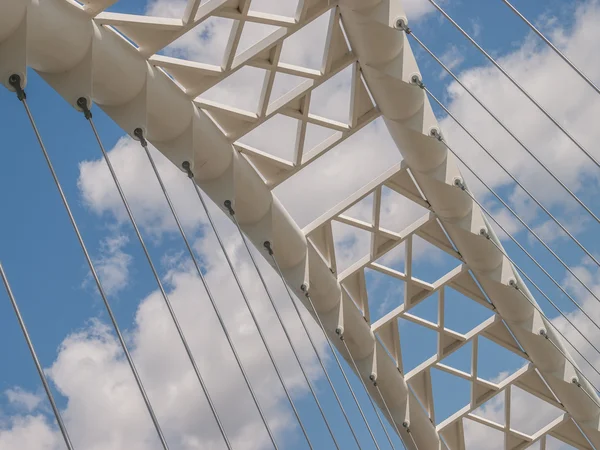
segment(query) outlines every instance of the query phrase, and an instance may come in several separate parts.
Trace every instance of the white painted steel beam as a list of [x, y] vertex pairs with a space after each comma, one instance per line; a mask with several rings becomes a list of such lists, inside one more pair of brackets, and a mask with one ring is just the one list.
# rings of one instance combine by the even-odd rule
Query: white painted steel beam
[[[0, 79], [4, 84], [13, 72], [25, 76], [27, 66], [34, 69], [73, 106], [81, 95], [93, 101], [130, 135], [139, 126], [151, 142], [178, 167], [190, 160], [198, 185], [219, 205], [232, 199], [240, 225], [258, 249], [264, 251], [263, 242], [269, 239], [289, 285], [302, 299], [301, 284], [308, 284], [316, 309], [335, 345], [339, 344], [335, 330], [340, 327], [368, 387], [373, 374], [409, 449], [444, 449], [439, 433], [451, 449], [464, 448], [463, 416], [482, 422], [472, 411], [496, 393], [518, 386], [548, 402], [560, 405], [533, 368], [537, 368], [562, 403], [568, 416], [527, 437], [506, 426], [502, 429], [513, 442], [544, 442], [548, 433], [586, 449], [570, 417], [574, 418], [594, 444], [600, 443], [600, 408], [571, 380], [578, 372], [538, 331], [543, 327], [566, 354], [566, 350], [544, 318], [508, 282], [515, 279], [533, 300], [522, 281], [496, 247], [478, 234], [484, 229], [497, 239], [472, 199], [453, 185], [460, 176], [456, 163], [443, 144], [428, 135], [438, 125], [423, 91], [410, 82], [414, 74], [420, 76], [407, 39], [395, 26], [399, 17], [406, 21], [399, 0], [302, 0], [293, 19], [251, 11], [247, 0], [189, 0], [181, 20], [102, 12], [113, 0], [88, 0], [82, 6], [72, 0], [4, 0], [0, 5]], [[378, 117], [381, 113], [404, 159], [300, 230], [270, 190]], [[478, 378], [476, 353], [471, 373], [457, 371], [440, 361], [470, 341], [475, 348], [481, 335], [531, 360], [535, 364], [497, 385]], [[222, 66], [213, 66], [155, 54], [212, 15], [236, 20]], [[246, 65], [268, 70], [258, 112], [247, 112], [196, 97]], [[332, 8], [321, 71], [292, 65], [278, 61], [284, 39]], [[290, 162], [235, 141], [277, 113], [299, 120], [295, 159]], [[353, 70], [349, 123], [337, 123], [309, 113], [311, 90], [352, 64]], [[492, 308], [469, 273], [471, 269], [499, 313], [464, 335], [445, 327], [443, 309], [445, 288], [453, 288], [488, 308]], [[472, 382], [472, 402], [436, 427], [430, 371], [434, 367]], [[398, 323], [399, 316], [439, 333], [437, 354], [403, 377]], [[406, 283], [404, 304], [370, 326], [369, 301], [365, 284], [365, 269], [372, 269]], [[432, 284], [412, 277], [412, 237], [419, 236], [460, 260], [459, 266]], [[332, 220], [372, 233], [371, 253], [338, 275], [331, 224]], [[384, 185], [430, 211], [400, 233], [381, 228], [382, 191]], [[282, 27], [236, 57], [235, 52], [245, 22]], [[269, 99], [275, 72], [303, 76], [307, 81], [279, 99]], [[410, 309], [432, 295], [439, 295], [439, 319], [437, 324], [416, 317]], [[302, 148], [309, 122], [337, 132], [335, 136], [308, 150]], [[406, 247], [405, 274], [387, 267], [377, 260], [402, 242]], [[373, 222], [360, 221], [345, 214], [349, 207], [373, 194]], [[407, 436], [403, 423], [408, 423], [417, 448]], [[595, 401], [599, 401], [589, 385], [579, 380]], [[377, 105], [373, 105], [363, 81], [363, 77]], [[371, 389], [372, 396], [382, 407], [377, 391]], [[517, 343], [500, 318], [508, 323]]]
[[[120, 32], [133, 32], [146, 57], [111, 28], [99, 25], [78, 5], [61, 0], [34, 1], [30, 4], [23, 0], [5, 0], [0, 7], [0, 74], [4, 82], [12, 72], [25, 75], [27, 66], [33, 68], [60, 94], [73, 106], [82, 95], [92, 100], [129, 134], [136, 128], [141, 127], [150, 141], [178, 167], [186, 160], [190, 160], [197, 184], [222, 208], [224, 200], [232, 200], [240, 224], [256, 246], [263, 252], [263, 242], [267, 240], [273, 244], [275, 255], [292, 289], [303, 299], [300, 285], [308, 284], [317, 311], [334, 343], [340, 345], [334, 329], [342, 328], [347, 343], [375, 400], [381, 402], [368, 376], [376, 372], [379, 387], [401, 430], [403, 421], [409, 421], [419, 448], [437, 449], [440, 444], [435, 428], [416, 400], [408, 401], [412, 395], [393, 361], [388, 357], [359, 310], [342, 290], [338, 281], [295, 223], [246, 159], [234, 149], [226, 137], [203, 111], [195, 107], [191, 99], [159, 69], [147, 62], [147, 49], [161, 46], [175, 35], [180, 33], [171, 20], [153, 20], [153, 24], [130, 24]], [[327, 5], [326, 1], [304, 1], [302, 15]], [[200, 6], [199, 11], [213, 4], [214, 0]], [[227, 60], [227, 68], [235, 64], [235, 60]]]
[[[447, 150], [445, 146], [431, 135], [432, 130], [440, 130], [426, 95], [412, 80], [414, 75], [422, 79], [405, 33], [397, 29], [398, 21], [408, 22], [400, 3], [392, 0], [340, 0], [341, 17], [354, 51], [358, 58], [369, 88], [382, 113], [391, 134], [420, 187], [465, 261], [475, 273], [480, 283], [520, 343], [542, 374], [550, 387], [595, 445], [600, 445], [600, 401], [594, 389], [580, 377], [577, 368], [539, 333], [543, 328], [564, 354], [569, 354], [562, 339], [527, 299], [509, 284], [517, 283], [531, 301], [535, 301], [517, 272], [499, 250], [479, 232], [486, 229], [497, 244], [501, 244], [479, 208], [467, 194], [456, 188], [455, 179], [462, 180], [455, 158]], [[582, 387], [576, 385], [572, 379], [578, 380]]]

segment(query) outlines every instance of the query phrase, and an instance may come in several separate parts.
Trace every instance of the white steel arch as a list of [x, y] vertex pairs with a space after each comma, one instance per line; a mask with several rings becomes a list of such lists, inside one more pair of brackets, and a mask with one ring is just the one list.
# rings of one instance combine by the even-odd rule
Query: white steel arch
[[[477, 419], [472, 412], [495, 394], [518, 386], [565, 411], [563, 416], [531, 437], [504, 426], [507, 449], [524, 448], [550, 433], [580, 448], [590, 448], [572, 418], [594, 445], [600, 446], [600, 398], [563, 354], [569, 354], [544, 317], [511, 284], [516, 283], [535, 302], [522, 280], [496, 246], [480, 234], [482, 229], [501, 245], [473, 199], [454, 185], [462, 179], [455, 160], [442, 143], [430, 135], [439, 128], [424, 92], [413, 80], [421, 77], [405, 33], [397, 28], [399, 20], [408, 23], [399, 0], [300, 0], [295, 20], [249, 10], [250, 0], [190, 0], [183, 19], [170, 19], [102, 12], [116, 0], [87, 0], [81, 4], [72, 0], [4, 0], [0, 7], [0, 76], [5, 85], [10, 74], [26, 75], [27, 66], [34, 69], [73, 106], [82, 95], [97, 104], [129, 134], [140, 126], [149, 140], [178, 167], [190, 160], [197, 184], [219, 205], [231, 199], [241, 226], [261, 252], [265, 241], [270, 241], [289, 285], [302, 298], [301, 285], [306, 284], [331, 339], [341, 349], [335, 330], [340, 328], [368, 386], [373, 386], [368, 377], [374, 375], [408, 449], [463, 449], [462, 417]], [[301, 230], [270, 190], [381, 115], [405, 160]], [[532, 361], [498, 385], [478, 378], [476, 355], [472, 373], [453, 373], [473, 383], [471, 403], [444, 422], [435, 425], [430, 371], [433, 367], [453, 372], [439, 361], [468, 342], [476, 343], [481, 335]], [[438, 332], [438, 353], [408, 374], [403, 373], [399, 347], [398, 316], [419, 322], [409, 309], [436, 292], [443, 299], [444, 288], [451, 287], [498, 313], [467, 334], [456, 333], [440, 323], [420, 323]], [[235, 20], [223, 66], [212, 66], [159, 55], [158, 51], [213, 15]], [[259, 112], [251, 113], [197, 99], [198, 95], [246, 65], [268, 69]], [[333, 7], [321, 72], [278, 62], [284, 39]], [[235, 141], [277, 113], [300, 119], [299, 142], [295, 160], [291, 164]], [[309, 114], [310, 91], [347, 66], [353, 66], [352, 111], [348, 125]], [[370, 268], [406, 281], [405, 304], [371, 325], [363, 269]], [[419, 236], [461, 260], [462, 264], [435, 283], [426, 283], [411, 276], [411, 250], [413, 236]], [[371, 255], [339, 274], [335, 274], [335, 254], [331, 232], [332, 219], [373, 233]], [[399, 234], [383, 229], [379, 224], [382, 186], [390, 188], [430, 210], [423, 217]], [[279, 26], [279, 30], [240, 54], [235, 54], [245, 22]], [[307, 123], [316, 123], [340, 133], [305, 154], [301, 151]], [[272, 103], [269, 99], [276, 72], [306, 77], [306, 82]], [[403, 241], [407, 245], [405, 273], [396, 272], [375, 261]], [[346, 210], [371, 193], [375, 198], [372, 224], [343, 215]], [[371, 387], [371, 396], [384, 409], [376, 390]], [[539, 333], [543, 329], [558, 348]], [[485, 291], [483, 295], [470, 270]]]

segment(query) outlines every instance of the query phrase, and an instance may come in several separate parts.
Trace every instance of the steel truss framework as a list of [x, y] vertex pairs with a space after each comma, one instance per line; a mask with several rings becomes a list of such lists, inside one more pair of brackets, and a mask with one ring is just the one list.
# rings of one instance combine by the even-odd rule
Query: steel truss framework
[[[82, 4], [67, 0], [4, 0], [0, 6], [0, 73], [3, 83], [12, 73], [26, 74], [26, 66], [32, 67], [72, 105], [83, 95], [104, 109], [128, 134], [141, 126], [149, 140], [177, 166], [189, 159], [194, 167], [195, 181], [218, 205], [232, 199], [242, 229], [262, 252], [264, 240], [272, 241], [276, 258], [293, 290], [303, 299], [300, 285], [306, 284], [328, 334], [346, 358], [335, 331], [341, 330], [375, 401], [382, 405], [368, 377], [374, 376], [408, 449], [465, 448], [464, 418], [504, 432], [506, 449], [523, 449], [539, 441], [544, 449], [548, 434], [580, 449], [600, 445], [598, 397], [563, 354], [569, 354], [545, 318], [512, 286], [516, 284], [534, 302], [521, 279], [501, 252], [480, 233], [483, 228], [499, 246], [499, 242], [476, 204], [454, 184], [461, 178], [455, 159], [430, 132], [439, 128], [424, 92], [413, 81], [421, 78], [404, 31], [398, 29], [398, 20], [408, 23], [399, 0], [300, 0], [295, 18], [252, 11], [250, 0], [188, 0], [184, 16], [176, 19], [104, 12], [117, 0], [84, 0]], [[270, 190], [277, 186], [382, 115], [404, 159], [300, 231]], [[166, 56], [160, 51], [211, 17], [234, 20], [222, 65], [212, 65]], [[257, 111], [245, 111], [198, 97], [247, 65], [266, 70]], [[284, 63], [279, 60], [286, 39], [322, 14], [330, 14], [325, 51], [320, 71]], [[239, 142], [241, 138], [277, 114], [299, 120], [294, 157], [288, 161]], [[311, 91], [350, 66], [352, 70], [350, 118], [342, 123], [310, 113]], [[563, 415], [529, 436], [511, 426], [511, 390], [518, 387], [563, 411]], [[441, 423], [436, 422], [431, 373], [434, 368], [471, 382], [471, 401]], [[403, 304], [372, 324], [364, 272], [369, 268], [405, 283]], [[399, 317], [437, 332], [437, 352], [416, 368], [405, 374], [400, 344]], [[529, 363], [497, 384], [479, 377], [478, 342], [484, 337], [526, 359]], [[432, 284], [412, 276], [414, 236], [420, 237], [456, 258], [458, 266]], [[338, 274], [332, 227], [334, 221], [371, 233], [371, 254]], [[444, 320], [445, 292], [451, 288], [490, 310], [490, 317], [464, 335], [447, 327]], [[390, 189], [425, 208], [425, 215], [400, 232], [382, 228], [383, 189]], [[274, 32], [242, 52], [237, 51], [245, 24], [259, 24], [277, 27]], [[477, 415], [476, 409], [498, 394], [505, 397], [505, 424], [496, 423]], [[469, 343], [472, 347], [472, 369], [466, 373], [445, 364], [443, 359]], [[271, 98], [277, 73], [300, 76], [304, 81], [279, 98]], [[433, 295], [438, 297], [438, 323], [424, 320], [410, 310]], [[405, 247], [405, 271], [400, 273], [381, 262], [381, 258], [402, 243]], [[305, 148], [308, 123], [331, 129], [332, 136], [312, 148]], [[369, 222], [355, 219], [345, 212], [370, 195], [374, 211]], [[538, 332], [544, 329], [552, 343]]]

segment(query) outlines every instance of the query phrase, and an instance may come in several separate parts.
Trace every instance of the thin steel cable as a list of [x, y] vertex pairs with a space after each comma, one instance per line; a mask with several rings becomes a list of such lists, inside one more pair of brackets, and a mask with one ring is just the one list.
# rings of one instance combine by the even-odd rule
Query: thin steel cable
[[[566, 232], [569, 237], [600, 267], [600, 263], [559, 221], [519, 182], [505, 166], [500, 163], [482, 143], [469, 132], [465, 127], [448, 109], [426, 86], [421, 83], [421, 86], [438, 105], [475, 141], [496, 163], [506, 173], [512, 178], [515, 182], [562, 230]], [[532, 234], [571, 274], [599, 303], [600, 299], [564, 262], [525, 222], [523, 222], [519, 215], [490, 189], [484, 181], [465, 163], [463, 159], [446, 144], [445, 141], [442, 141], [451, 152], [480, 180], [503, 204]]]
[[[376, 380], [372, 380], [373, 384], [377, 391], [380, 397], [389, 416], [393, 426], [399, 438], [403, 441], [402, 436], [397, 425], [385, 400], [384, 396], [383, 396], [379, 387]], [[406, 448], [404, 444], [404, 442], [402, 442], [404, 447]]]
[[[578, 354], [592, 369], [597, 374], [600, 376], [600, 372], [582, 353], [558, 328], [546, 315], [541, 308], [541, 307], [531, 300], [517, 284], [515, 284], [515, 288], [546, 320], [554, 329]], [[490, 238], [488, 233], [487, 238], [509, 261], [548, 301], [556, 308], [557, 308], [550, 299], [539, 287], [506, 253], [496, 242]], [[600, 391], [598, 389], [585, 375], [565, 354], [561, 352], [566, 359], [573, 364], [576, 369], [596, 391]], [[575, 326], [560, 309], [558, 309], [561, 315], [572, 327], [576, 328]]]
[[0, 274], [8, 296], [16, 316], [30, 352], [50, 404], [68, 450], [74, 450], [74, 446], [71, 442], [68, 432], [56, 403], [40, 361], [35, 351], [33, 343], [30, 337], [25, 323], [20, 312], [19, 308], [13, 293], [7, 276], [1, 263], [0, 264]]
[[377, 449], [380, 450], [379, 445], [369, 425], [366, 417], [358, 400], [349, 380], [341, 363], [334, 347], [316, 310], [309, 293], [303, 285], [303, 290], [307, 299], [309, 302], [313, 314], [316, 318], [320, 328], [324, 335], [329, 346], [330, 350], [333, 355], [339, 369], [342, 374], [346, 384], [349, 389], [362, 418], [369, 433]]
[[[481, 230], [483, 236], [497, 248], [501, 253], [535, 288], [559, 313], [573, 328], [581, 333], [575, 325], [568, 317], [550, 298], [529, 276], [520, 266], [515, 263], [513, 259], [508, 256], [505, 250], [494, 241], [486, 230]], [[548, 318], [540, 307], [534, 303], [515, 283], [515, 287], [526, 299], [554, 328], [576, 351], [593, 370], [600, 376], [600, 371], [592, 364], [589, 361], [558, 329]], [[469, 195], [488, 216], [492, 217], [490, 213], [482, 206], [466, 188], [464, 185], [458, 187]], [[588, 339], [584, 335], [584, 339]], [[595, 348], [591, 343], [590, 345]]]
[[410, 429], [407, 426], [407, 433], [411, 439], [412, 442], [416, 450], [419, 450], [418, 446]]
[[[547, 277], [563, 292], [584, 316], [592, 322], [596, 328], [600, 331], [600, 327], [576, 301], [566, 291], [541, 265], [516, 239], [512, 234], [507, 231], [505, 227], [501, 225], [497, 219], [466, 189], [463, 189], [482, 210], [527, 256], [531, 259], [538, 268], [542, 270]], [[553, 302], [550, 302], [559, 313], [567, 320], [593, 349], [600, 355], [600, 350], [585, 336], [581, 330], [573, 325], [569, 320]]]
[[[478, 98], [442, 61], [406, 26], [400, 27], [419, 44], [474, 100], [524, 149], [566, 192], [589, 214], [600, 224], [600, 219], [589, 209], [585, 203], [562, 182], [521, 140]], [[596, 264], [600, 265], [600, 262], [593, 258]], [[571, 234], [567, 232], [571, 237]]]
[[16, 89], [17, 96], [23, 105], [39, 144], [51, 174], [76, 235], [85, 257], [88, 265], [104, 304], [119, 341], [127, 360], [147, 409], [164, 450], [168, 450], [168, 445], [142, 382], [118, 325], [116, 318], [109, 303], [105, 292], [83, 239], [71, 210], [48, 153], [43, 142], [27, 103], [25, 93], [21, 86], [21, 79], [19, 75], [12, 75], [9, 80], [10, 84]]
[[[327, 370], [321, 358], [303, 317], [289, 288], [286, 282], [279, 264], [276, 259], [271, 244], [265, 241], [265, 245], [276, 269], [284, 286], [296, 313], [299, 319], [311, 345], [325, 376], [348, 425], [355, 441], [360, 450], [362, 448], [352, 426], [335, 388], [330, 378]], [[242, 233], [236, 218], [233, 218], [241, 234]], [[252, 254], [251, 257], [258, 272], [258, 268]], [[250, 250], [246, 243], [247, 248], [250, 253]]]
[[[182, 226], [173, 204], [172, 203], [152, 157], [148, 152], [149, 159], [169, 204], [178, 228], [200, 279], [207, 294], [211, 304], [226, 338], [238, 365], [247, 386], [267, 431], [275, 448], [278, 448], [274, 440], [271, 432], [253, 389], [243, 366], [232, 339], [226, 327], [220, 311], [215, 301], [211, 291], [199, 265], [191, 246]], [[207, 399], [210, 401], [207, 393]]]
[[279, 380], [292, 409], [307, 442], [310, 448], [313, 449], [313, 447], [303, 423], [285, 384], [269, 345], [263, 333], [253, 309], [250, 303], [232, 262], [227, 252], [223, 241], [212, 218], [201, 192], [194, 180], [194, 176], [188, 161], [185, 161], [183, 165], [201, 203], [208, 220], [235, 280], [242, 296], [269, 357]]
[[275, 267], [285, 288], [296, 313], [310, 342], [314, 352], [325, 375], [340, 408], [355, 440], [359, 448], [362, 448], [352, 426], [330, 377], [309, 331], [305, 321], [300, 312], [292, 294], [286, 282], [281, 269], [275, 258], [274, 253], [269, 242], [269, 247], [265, 241], [265, 245], [273, 261]]
[[600, 164], [564, 127], [543, 107], [539, 103], [490, 55], [467, 33], [464, 29], [460, 27], [456, 21], [450, 16], [433, 0], [428, 0], [446, 19], [452, 23], [454, 27], [478, 49], [510, 82], [524, 95], [574, 144], [600, 169]]
[[[134, 133], [139, 139], [141, 145], [145, 152], [162, 191], [181, 234], [188, 249], [191, 253], [191, 248], [188, 242], [179, 219], [161, 176], [150, 152], [148, 146], [141, 129], [136, 129]], [[233, 449], [217, 411], [204, 380], [187, 344], [185, 343], [186, 350], [194, 368], [197, 377], [222, 436], [228, 448]], [[201, 272], [197, 266], [200, 277], [204, 280]], [[191, 256], [196, 262], [192, 251]]]
[[[392, 449], [396, 448], [392, 441], [390, 437], [383, 421], [373, 400], [361, 375], [357, 365], [345, 341], [343, 334], [338, 333], [343, 344], [349, 356], [358, 377], [362, 385], [381, 426]], [[338, 329], [336, 332], [340, 331]]]
[[540, 31], [536, 27], [515, 7], [507, 0], [502, 0], [514, 13], [528, 25], [530, 29], [536, 33], [552, 50], [580, 76], [583, 80], [599, 94], [600, 94], [600, 90], [573, 62], [568, 59], [566, 55], [562, 52]]
[[[552, 344], [559, 353], [575, 367], [576, 367], [575, 362], [571, 360], [569, 356], [564, 352], [558, 346], [555, 342], [550, 339], [545, 331], [542, 335]], [[573, 379], [572, 383], [578, 386], [588, 397], [596, 406], [600, 408], [600, 405], [592, 396], [587, 390], [583, 389], [579, 380]], [[591, 384], [588, 378], [581, 372], [579, 372], [584, 378], [587, 382]], [[591, 386], [595, 389], [593, 385]]]
[[[335, 446], [339, 449], [339, 446], [314, 389], [311, 381], [304, 369], [301, 361], [276, 304], [265, 280], [251, 251], [250, 247], [240, 226], [230, 201], [225, 201], [225, 207], [227, 208], [231, 218], [235, 225], [253, 265], [264, 288], [266, 293], [284, 333], [296, 360], [305, 379], [314, 400], [317, 406]], [[336, 393], [336, 398], [348, 422], [348, 420]], [[329, 381], [331, 388], [335, 390], [325, 370], [325, 375]], [[351, 427], [351, 432], [360, 448], [358, 441]], [[316, 353], [316, 349], [309, 335], [308, 337]]]
[[[600, 376], [600, 372], [583, 354], [554, 324], [544, 313], [539, 306], [535, 306], [535, 303], [517, 286], [516, 288], [524, 298], [526, 298], [551, 325], [555, 330], [577, 353], [592, 369], [596, 374]], [[504, 253], [507, 258], [525, 277], [552, 305], [553, 303], [549, 298], [529, 276]], [[596, 391], [600, 390], [592, 383], [588, 379], [575, 364], [573, 364]], [[575, 325], [569, 320], [563, 312], [559, 310], [561, 315], [572, 327], [576, 329]], [[498, 248], [500, 247], [491, 239], [489, 240]]]
[[[552, 253], [552, 254], [570, 274], [574, 276], [591, 295], [598, 301], [600, 300], [593, 292], [536, 233], [489, 185], [477, 174], [475, 170], [470, 167], [468, 163], [454, 151], [450, 145], [437, 134], [437, 139], [444, 144], [449, 151], [464, 165], [466, 169], [474, 175], [479, 182], [481, 182], [488, 191], [493, 194], [495, 198], [501, 202], [504, 207], [508, 209], [511, 213], [546, 249]], [[596, 327], [600, 332], [600, 327], [588, 314], [573, 298], [547, 271], [510, 233], [506, 231], [504, 227], [469, 193], [472, 198], [511, 239], [544, 273], [570, 300]], [[600, 352], [590, 341], [590, 343], [600, 355]], [[428, 93], [430, 92], [424, 85], [423, 87]]]
[[[183, 331], [167, 293], [165, 289], [137, 224], [129, 203], [120, 183], [97, 130], [85, 98], [80, 98], [77, 103], [82, 109], [86, 119], [89, 123], [118, 192], [126, 211], [138, 240], [142, 248], [152, 273], [155, 279], [162, 297], [171, 317], [189, 360], [192, 366], [196, 376], [208, 400], [210, 408], [217, 423], [228, 448], [232, 448], [230, 443], [226, 436], [223, 428], [213, 403], [210, 399], [199, 369], [194, 356]], [[146, 145], [145, 147], [147, 154], [149, 153]]]

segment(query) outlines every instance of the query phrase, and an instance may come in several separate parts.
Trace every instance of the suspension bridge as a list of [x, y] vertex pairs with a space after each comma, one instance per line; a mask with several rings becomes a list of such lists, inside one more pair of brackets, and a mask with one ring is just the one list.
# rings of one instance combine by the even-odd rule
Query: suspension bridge
[[[600, 449], [600, 376], [596, 362], [600, 342], [573, 318], [580, 313], [600, 332], [596, 313], [574, 293], [600, 301], [592, 280], [560, 255], [555, 243], [488, 179], [446, 134], [435, 117], [438, 112], [523, 194], [592, 266], [600, 266], [595, 249], [529, 185], [511, 163], [492, 149], [488, 141], [428, 86], [440, 71], [529, 157], [592, 224], [600, 221], [589, 200], [573, 187], [465, 80], [413, 25], [400, 0], [299, 0], [289, 16], [255, 10], [251, 0], [186, 0], [169, 16], [118, 12], [114, 8], [127, 0], [2, 0], [0, 7], [0, 81], [8, 93], [0, 107], [25, 121], [36, 148], [14, 149], [44, 161], [49, 178], [39, 181], [40, 189], [53, 189], [67, 218], [120, 353], [153, 432], [138, 448], [267, 448], [455, 450], [485, 448], [526, 449], [551, 449], [550, 440], [578, 449]], [[168, 386], [148, 384], [149, 371], [140, 367], [127, 328], [117, 317], [115, 304], [76, 210], [54, 161], [59, 151], [39, 124], [47, 113], [35, 103], [37, 90], [28, 89], [33, 71], [76, 111], [90, 138], [84, 145], [97, 149], [147, 267], [193, 378], [207, 405], [198, 421], [216, 430], [209, 444], [184, 442], [156, 403]], [[257, 419], [251, 436], [241, 437], [222, 406], [190, 332], [189, 317], [182, 317], [139, 217], [136, 204], [122, 182], [98, 118], [107, 116], [118, 125], [147, 161], [147, 171], [165, 206], [204, 301], [203, 306], [230, 353], [228, 368], [239, 372], [244, 404]], [[383, 124], [400, 159], [375, 175], [354, 166], [361, 184], [300, 225], [277, 195], [277, 188], [296, 178], [309, 185], [311, 169], [337, 150], [376, 122]], [[292, 443], [279, 428], [261, 383], [247, 366], [248, 355], [219, 288], [210, 282], [206, 259], [219, 260], [232, 274], [231, 280], [265, 356], [260, 364], [269, 367], [297, 432]], [[538, 100], [449, 10], [445, 2], [422, 0], [539, 114], [589, 167], [600, 169], [594, 150]], [[14, 289], [16, 260], [0, 255], [0, 274], [7, 294], [0, 297], [11, 305], [42, 384], [61, 444], [45, 448], [94, 449], [73, 426], [73, 420], [38, 355], [20, 304], [26, 300]], [[220, 63], [199, 62], [167, 49], [211, 23], [229, 23]], [[599, 87], [533, 21], [509, 0], [493, 0], [541, 42], [595, 96]], [[343, 122], [314, 112], [315, 93], [340, 74], [348, 74], [349, 115]], [[287, 158], [249, 144], [246, 138], [278, 118], [294, 121], [293, 150]], [[323, 54], [314, 51], [318, 69], [284, 60], [285, 46], [318, 20], [325, 24]], [[469, 383], [469, 402], [440, 420], [432, 373], [439, 371]], [[251, 73], [260, 73], [256, 110], [237, 107], [203, 95]], [[480, 344], [487, 340], [525, 361], [521, 368], [496, 381], [482, 377]], [[557, 417], [529, 433], [520, 430], [512, 394], [516, 389], [557, 410]], [[404, 348], [421, 346], [418, 340], [404, 342], [402, 320], [435, 333], [436, 351], [415, 367], [405, 368]], [[172, 186], [182, 184], [194, 199], [185, 206], [199, 213], [216, 246], [201, 256]], [[371, 273], [389, 277], [404, 285], [396, 304], [381, 313], [367, 284]], [[463, 333], [446, 324], [448, 314], [471, 314], [448, 302], [455, 292], [487, 312], [484, 320]], [[368, 253], [344, 265], [335, 234], [338, 226], [368, 235]], [[414, 274], [423, 248], [454, 260], [454, 267], [431, 282]], [[489, 446], [470, 446], [464, 430], [466, 422], [475, 422], [491, 432]], [[486, 403], [500, 397], [503, 402], [503, 424], [478, 414]], [[281, 341], [287, 348], [302, 394], [290, 382], [289, 368], [278, 354]], [[454, 368], [447, 358], [469, 348], [470, 370]], [[259, 289], [274, 319], [267, 328], [253, 294]], [[517, 222], [526, 239], [520, 239], [484, 194]], [[407, 216], [408, 209], [419, 213], [400, 229], [387, 226], [386, 219]], [[436, 320], [424, 319], [416, 311], [429, 300], [435, 299]], [[244, 34], [247, 29], [261, 30], [257, 39], [245, 45]], [[391, 194], [401, 197], [406, 209], [388, 207]], [[549, 253], [547, 259], [534, 256], [532, 241]], [[238, 262], [240, 251], [251, 269], [241, 274]], [[415, 58], [416, 53], [432, 63], [421, 71]], [[555, 274], [557, 266], [570, 280], [568, 284]], [[275, 343], [271, 326], [282, 331]], [[163, 160], [167, 160], [171, 171], [166, 179]], [[232, 251], [231, 234], [241, 244]], [[12, 447], [31, 450], [26, 444]]]

